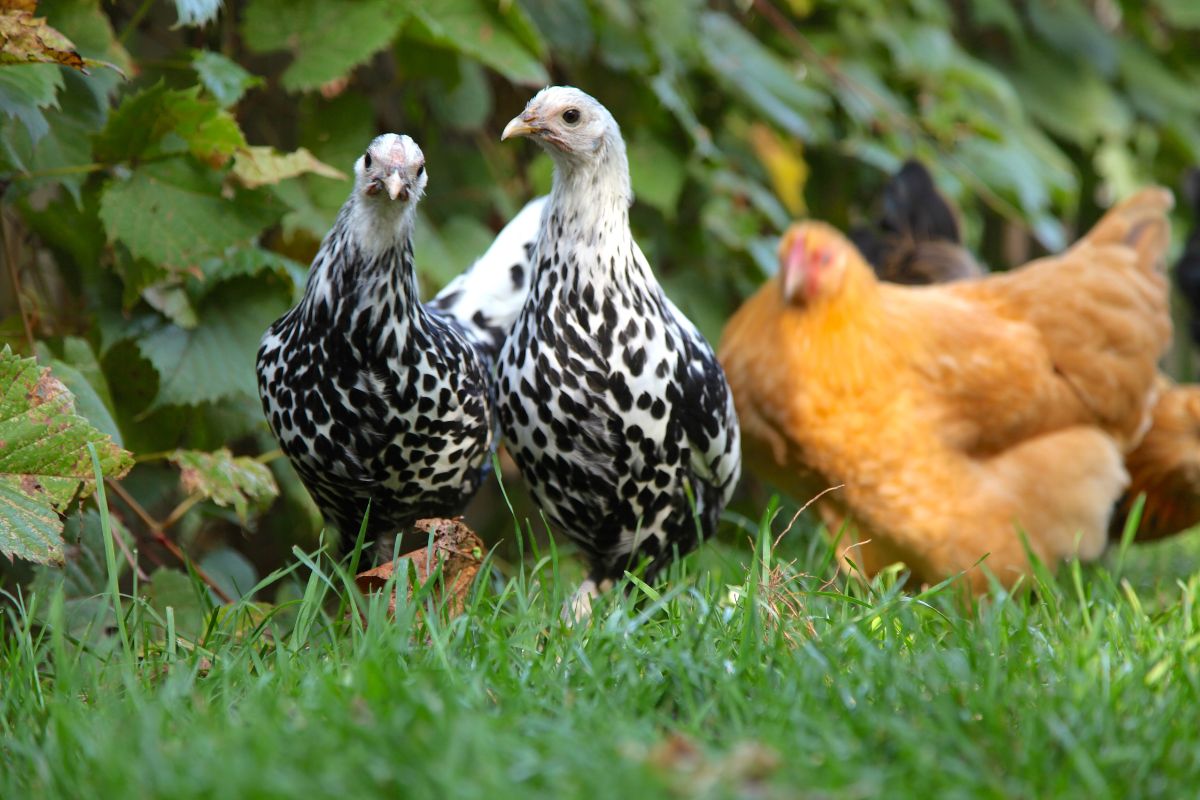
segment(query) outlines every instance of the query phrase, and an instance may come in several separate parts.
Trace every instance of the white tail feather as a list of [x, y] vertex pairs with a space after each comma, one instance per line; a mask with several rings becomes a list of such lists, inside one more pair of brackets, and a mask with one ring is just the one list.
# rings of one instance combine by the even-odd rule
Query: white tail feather
[[530, 201], [500, 232], [489, 248], [465, 271], [444, 287], [427, 305], [433, 309], [456, 320], [470, 337], [494, 359], [523, 305], [529, 290], [532, 270], [529, 255], [538, 232], [543, 209], [549, 197], [543, 196]]

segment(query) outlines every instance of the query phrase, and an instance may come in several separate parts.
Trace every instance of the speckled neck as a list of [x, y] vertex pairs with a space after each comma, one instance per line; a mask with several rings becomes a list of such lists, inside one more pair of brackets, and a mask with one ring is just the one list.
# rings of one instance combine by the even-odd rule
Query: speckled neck
[[335, 226], [326, 237], [313, 264], [304, 296], [296, 310], [310, 326], [322, 326], [334, 319], [352, 318], [375, 330], [391, 322], [403, 330], [411, 320], [423, 316], [413, 262], [412, 237], [414, 217], [414, 205], [378, 204], [374, 209], [357, 197], [352, 197], [339, 213]]

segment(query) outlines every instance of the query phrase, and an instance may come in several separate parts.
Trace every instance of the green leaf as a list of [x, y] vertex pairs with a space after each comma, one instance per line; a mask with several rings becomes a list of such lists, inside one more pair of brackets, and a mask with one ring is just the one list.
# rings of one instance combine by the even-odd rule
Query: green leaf
[[241, 190], [232, 197], [224, 197], [219, 176], [182, 157], [138, 167], [128, 180], [113, 179], [102, 193], [100, 215], [110, 241], [121, 241], [134, 256], [174, 270], [184, 270], [223, 252], [229, 246], [250, 240], [282, 215], [283, 209], [266, 195]]
[[205, 588], [201, 586], [189, 575], [175, 569], [159, 568], [151, 574], [149, 584], [145, 585], [145, 599], [165, 620], [167, 607], [172, 609], [177, 633], [189, 639], [198, 640], [205, 632], [210, 611], [210, 605]]
[[63, 83], [61, 71], [55, 66], [44, 64], [33, 64], [20, 66], [0, 68], [0, 109], [8, 116], [19, 120], [25, 127], [31, 141], [36, 142], [49, 132], [49, 126], [42, 111], [47, 108], [57, 107], [56, 96]]
[[816, 124], [828, 113], [829, 101], [826, 95], [802, 84], [798, 72], [761, 44], [726, 14], [711, 12], [702, 16], [703, 39], [701, 47], [711, 72], [734, 96], [742, 99], [754, 109], [774, 122], [789, 134], [808, 140], [816, 135]]
[[[124, 447], [120, 432], [111, 412], [111, 397], [106, 400], [107, 385], [93, 356], [89, 364], [84, 365], [84, 369], [95, 368], [87, 375], [81, 370], [61, 359], [52, 356], [44, 342], [37, 342], [35, 348], [40, 362], [49, 366], [53, 374], [60, 379], [74, 397], [77, 413], [103, 433], [109, 435], [116, 445]], [[93, 379], [100, 381], [99, 389], [91, 383]], [[72, 341], [87, 346], [82, 340], [74, 339]], [[74, 355], [79, 355], [78, 348], [74, 348]]]
[[270, 275], [280, 286], [291, 286], [291, 300], [298, 301], [307, 281], [308, 267], [278, 253], [256, 247], [242, 247], [226, 253], [203, 266], [204, 279], [194, 281], [191, 287], [193, 297], [198, 300], [202, 298], [223, 282], [242, 277], [255, 277]]
[[263, 85], [263, 79], [250, 73], [231, 59], [217, 52], [208, 50], [193, 50], [191, 55], [193, 68], [205, 88], [213, 97], [221, 108], [228, 108], [236, 104], [249, 89]]
[[1027, 11], [1031, 26], [1050, 48], [1054, 52], [1076, 57], [1089, 63], [1100, 74], [1107, 77], [1114, 74], [1117, 64], [1116, 38], [1108, 34], [1098, 21], [1094, 13], [1079, 0], [1056, 0], [1052, 2], [1030, 3]]
[[1155, 0], [1154, 5], [1158, 7], [1169, 25], [1178, 28], [1193, 30], [1200, 29], [1200, 5], [1193, 0]]
[[[90, 136], [103, 125], [107, 109], [107, 100], [96, 96], [89, 85], [93, 78], [74, 72], [62, 71], [65, 85], [58, 95], [58, 108], [47, 110], [44, 116], [49, 132], [35, 141], [26, 130], [9, 124], [14, 129], [7, 132], [3, 146], [11, 163], [25, 172], [42, 174], [35, 177], [21, 179], [16, 185], [25, 195], [42, 186], [57, 184], [65, 187], [77, 204], [82, 203], [82, 189], [88, 175], [92, 158]], [[0, 75], [9, 70], [0, 69]]]
[[1164, 123], [1195, 117], [1200, 111], [1200, 95], [1193, 81], [1173, 70], [1146, 48], [1133, 42], [1122, 42], [1120, 49], [1120, 71], [1126, 87], [1130, 103], [1142, 114], [1155, 122]]
[[436, 231], [425, 216], [418, 212], [414, 236], [414, 257], [416, 265], [421, 274], [428, 277], [435, 286], [443, 286], [465, 269], [490, 245], [495, 234], [475, 218], [466, 216], [455, 216]]
[[387, 46], [398, 31], [406, 16], [403, 5], [386, 0], [253, 0], [244, 11], [242, 30], [247, 46], [256, 53], [287, 49], [296, 57], [283, 75], [283, 86], [290, 91], [310, 90], [343, 76]]
[[224, 282], [210, 292], [196, 308], [199, 324], [189, 331], [168, 323], [137, 340], [138, 347], [159, 374], [159, 391], [150, 409], [170, 405], [193, 405], [235, 396], [256, 397], [257, 388], [254, 361], [259, 341], [266, 328], [287, 309], [290, 299], [283, 285], [242, 278]]
[[530, 30], [523, 31], [525, 41], [514, 29], [512, 20], [505, 20], [492, 3], [482, 0], [417, 0], [413, 5], [413, 12], [424, 30], [412, 32], [415, 36], [454, 50], [476, 59], [500, 73], [513, 83], [528, 86], [546, 85], [550, 77], [536, 56], [527, 46]]
[[238, 150], [246, 146], [245, 138], [233, 117], [211, 100], [200, 97], [200, 87], [196, 86], [183, 90], [170, 90], [160, 83], [133, 95], [127, 96], [110, 117], [107, 124], [95, 140], [95, 159], [112, 163], [189, 152], [197, 158], [214, 165], [223, 164]]
[[310, 173], [337, 180], [348, 180], [348, 175], [319, 160], [305, 148], [301, 148], [291, 153], [283, 153], [271, 147], [262, 146], [244, 147], [236, 153], [232, 173], [247, 188], [256, 188], [266, 185], [275, 184], [287, 179]]
[[59, 513], [74, 499], [86, 497], [94, 490], [94, 475], [87, 444], [94, 444], [105, 476], [120, 477], [132, 466], [132, 457], [75, 413], [74, 399], [69, 390], [46, 368], [39, 368], [35, 359], [17, 357], [6, 346], [0, 353], [0, 495], [0, 553], [42, 563], [62, 563], [64, 558], [62, 534], [63, 526]]
[[267, 508], [280, 492], [270, 469], [250, 457], [234, 457], [226, 447], [210, 453], [191, 450], [177, 450], [168, 457], [181, 471], [180, 482], [185, 495], [199, 495], [222, 507], [232, 508], [243, 525], [247, 524], [251, 513], [259, 513]]
[[686, 175], [686, 165], [676, 152], [652, 136], [641, 134], [631, 140], [629, 147], [630, 170], [635, 199], [653, 206], [669, 218], [674, 218], [679, 197]]
[[492, 111], [493, 99], [486, 71], [479, 63], [461, 56], [457, 56], [459, 62], [457, 66], [458, 81], [448, 87], [444, 81], [436, 82], [430, 93], [430, 102], [440, 121], [456, 130], [474, 131], [483, 128]]
[[1088, 65], [1062, 59], [1040, 49], [1021, 46], [1018, 50], [1019, 71], [1012, 76], [1023, 103], [1035, 120], [1056, 136], [1085, 147], [1091, 147], [1097, 139], [1124, 136], [1132, 123], [1132, 115], [1106, 82]]
[[543, 36], [548, 40], [556, 52], [572, 59], [584, 59], [591, 50], [595, 40], [588, 8], [584, 0], [520, 0], [520, 5], [527, 13]]

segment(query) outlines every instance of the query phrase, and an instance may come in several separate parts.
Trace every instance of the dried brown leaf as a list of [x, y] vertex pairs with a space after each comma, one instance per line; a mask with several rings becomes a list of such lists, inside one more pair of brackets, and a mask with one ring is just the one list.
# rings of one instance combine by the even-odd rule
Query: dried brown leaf
[[47, 24], [45, 18], [35, 17], [33, 13], [36, 3], [25, 0], [3, 0], [0, 10], [0, 64], [55, 63], [85, 72], [85, 61], [69, 39]]
[[[444, 600], [450, 616], [462, 614], [473, 581], [480, 568], [483, 558], [483, 545], [477, 535], [460, 519], [435, 519], [417, 520], [413, 527], [429, 536], [432, 532], [433, 540], [431, 546], [404, 554], [397, 560], [358, 574], [355, 579], [358, 588], [366, 594], [383, 591], [399, 566], [405, 569], [412, 564], [418, 584], [425, 584], [440, 566], [441, 574], [438, 585], [433, 590], [434, 599], [440, 602]], [[394, 587], [387, 609], [394, 615], [397, 599]], [[415, 587], [410, 584], [407, 591], [410, 599]]]

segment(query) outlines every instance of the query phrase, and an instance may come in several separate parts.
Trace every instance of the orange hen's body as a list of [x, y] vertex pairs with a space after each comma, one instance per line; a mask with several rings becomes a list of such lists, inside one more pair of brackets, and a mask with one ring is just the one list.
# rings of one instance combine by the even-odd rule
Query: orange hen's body
[[1126, 456], [1126, 465], [1131, 477], [1129, 489], [1118, 505], [1111, 528], [1113, 536], [1121, 535], [1134, 502], [1139, 495], [1145, 494], [1145, 503], [1135, 538], [1140, 541], [1161, 539], [1200, 525], [1200, 384], [1176, 385], [1164, 376], [1159, 376], [1159, 399], [1153, 411], [1152, 424], [1139, 445]]
[[1122, 456], [1139, 443], [1154, 401], [1155, 365], [1171, 336], [1162, 259], [1167, 243], [1170, 194], [1148, 189], [1110, 212], [1090, 234], [1061, 256], [1040, 260], [1012, 273], [943, 286], [905, 287], [880, 283], [849, 243], [834, 230], [812, 222], [796, 226], [785, 240], [811, 249], [823, 263], [831, 255], [841, 271], [830, 288], [800, 302], [786, 298], [782, 275], [765, 284], [730, 321], [718, 352], [735, 396], [744, 435], [746, 461], [766, 477], [803, 498], [828, 485], [844, 484], [819, 504], [827, 524], [849, 528], [843, 541], [857, 545], [853, 560], [869, 574], [894, 561], [905, 561], [916, 579], [930, 583], [966, 570], [972, 588], [985, 586], [985, 576], [973, 566], [981, 559], [1006, 586], [1028, 572], [1029, 562], [1017, 528], [1026, 532], [1032, 552], [1051, 565], [1072, 554], [1094, 558], [1105, 545], [1111, 508], [1127, 482]]

